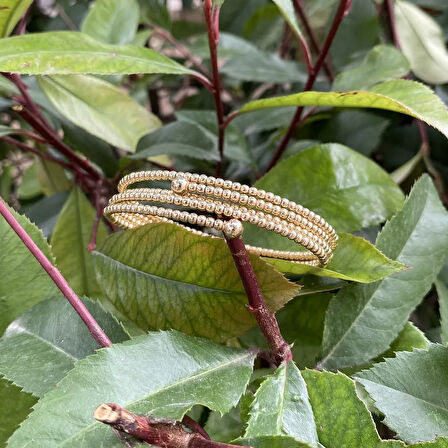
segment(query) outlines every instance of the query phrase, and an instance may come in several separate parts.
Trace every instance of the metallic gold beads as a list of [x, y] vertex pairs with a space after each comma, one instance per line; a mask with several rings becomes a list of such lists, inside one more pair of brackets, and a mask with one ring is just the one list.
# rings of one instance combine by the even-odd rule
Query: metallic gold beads
[[[323, 218], [299, 204], [269, 192], [235, 182], [204, 175], [157, 170], [132, 173], [124, 177], [118, 185], [118, 193], [111, 198], [104, 212], [111, 221], [124, 228], [135, 228], [151, 222], [165, 221], [183, 223], [202, 228], [211, 228], [223, 232], [229, 238], [240, 237], [243, 232], [243, 223], [247, 222], [279, 234], [308, 249], [308, 251], [281, 251], [250, 246], [246, 246], [249, 251], [262, 256], [293, 261], [315, 266], [326, 265], [331, 258], [338, 239], [336, 232]], [[171, 181], [171, 189], [149, 188], [136, 188], [128, 189], [129, 186], [144, 181]], [[192, 232], [205, 235], [200, 229], [184, 226]], [[149, 204], [162, 204], [162, 206]]]

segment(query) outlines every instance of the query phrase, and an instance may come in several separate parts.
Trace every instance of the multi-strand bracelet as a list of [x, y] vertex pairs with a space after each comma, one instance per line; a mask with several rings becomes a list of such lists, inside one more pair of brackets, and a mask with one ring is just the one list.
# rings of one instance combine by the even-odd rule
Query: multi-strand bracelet
[[[248, 251], [261, 256], [293, 261], [315, 266], [326, 265], [331, 258], [338, 239], [336, 232], [323, 218], [299, 204], [269, 192], [235, 182], [204, 175], [157, 170], [132, 173], [122, 178], [118, 186], [119, 193], [111, 198], [104, 212], [109, 219], [121, 227], [130, 229], [154, 222], [164, 221], [190, 224], [189, 230], [195, 233], [206, 234], [199, 228], [210, 228], [223, 231], [226, 236], [232, 238], [241, 236], [243, 229], [243, 222], [247, 222], [281, 235], [303, 246], [309, 251], [282, 251], [251, 246], [246, 246]], [[149, 188], [127, 188], [131, 185], [144, 181], [171, 181], [171, 189]], [[203, 213], [198, 214], [183, 209], [196, 210]], [[164, 207], [152, 205], [160, 202]]]

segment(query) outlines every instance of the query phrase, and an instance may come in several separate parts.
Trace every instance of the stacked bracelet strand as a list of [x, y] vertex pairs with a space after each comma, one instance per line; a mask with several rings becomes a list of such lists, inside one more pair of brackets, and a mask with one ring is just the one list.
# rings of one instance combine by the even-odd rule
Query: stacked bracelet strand
[[[333, 228], [322, 218], [313, 212], [298, 204], [269, 192], [235, 182], [204, 175], [157, 170], [132, 173], [124, 177], [118, 185], [118, 193], [111, 198], [104, 212], [109, 219], [121, 227], [128, 229], [137, 227], [153, 222], [164, 221], [182, 223], [223, 231], [227, 237], [239, 237], [243, 231], [243, 222], [248, 222], [279, 234], [299, 244], [309, 250], [304, 252], [294, 251], [281, 251], [251, 246], [246, 246], [248, 250], [261, 256], [288, 260], [314, 266], [321, 266], [328, 263], [336, 246], [338, 237]], [[132, 185], [144, 181], [171, 181], [171, 189], [149, 188], [127, 188]], [[198, 214], [169, 206], [198, 210]], [[190, 231], [200, 234], [205, 233], [187, 226]], [[166, 205], [165, 206], [149, 205], [149, 203]]]

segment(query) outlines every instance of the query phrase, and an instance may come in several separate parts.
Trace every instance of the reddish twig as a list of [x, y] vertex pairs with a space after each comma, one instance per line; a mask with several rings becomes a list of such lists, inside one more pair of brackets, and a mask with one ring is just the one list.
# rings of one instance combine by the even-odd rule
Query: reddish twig
[[0, 138], [2, 140], [9, 144], [25, 151], [30, 152], [36, 155], [41, 158], [62, 166], [63, 168], [71, 170], [72, 168], [70, 165], [50, 155], [28, 145], [20, 141], [10, 137], [6, 136]]
[[249, 309], [255, 318], [266, 339], [272, 355], [273, 362], [278, 365], [286, 361], [292, 360], [292, 355], [290, 347], [286, 341], [282, 337], [275, 315], [269, 310], [260, 287], [243, 241], [240, 236], [239, 238], [226, 238], [227, 243], [231, 252], [236, 266], [240, 276], [248, 298], [249, 304]]
[[16, 34], [21, 35], [25, 34], [26, 31], [27, 21], [29, 14], [33, 6], [33, 2], [32, 2], [23, 15], [20, 20], [17, 26], [16, 30]]
[[112, 344], [110, 340], [82, 302], [67, 282], [60, 272], [48, 259], [23, 228], [11, 212], [3, 200], [0, 197], [0, 213], [15, 232], [32, 254], [41, 265], [75, 310], [88, 328], [92, 336], [101, 347], [108, 347]]
[[[316, 54], [321, 54], [321, 49], [313, 29], [312, 28], [306, 14], [305, 8], [303, 4], [303, 0], [293, 0], [293, 4], [296, 11], [303, 25], [309, 39], [312, 47]], [[331, 67], [328, 61], [324, 61], [323, 68], [330, 82], [334, 81], [334, 75]]]
[[182, 420], [182, 424], [194, 432], [199, 434], [204, 438], [208, 440], [211, 440], [209, 435], [201, 425], [193, 419], [187, 415], [185, 415]]
[[[339, 6], [325, 42], [316, 62], [309, 72], [307, 82], [304, 88], [304, 92], [311, 90], [316, 80], [317, 76], [323, 65], [333, 42], [341, 23], [348, 13], [354, 0], [340, 0]], [[283, 154], [301, 119], [304, 108], [305, 107], [299, 106], [292, 120], [288, 129], [276, 150], [274, 155], [266, 171], [269, 171], [279, 160]]]
[[220, 160], [217, 165], [216, 173], [217, 177], [222, 175], [225, 130], [224, 121], [224, 111], [221, 96], [221, 86], [218, 63], [217, 47], [219, 42], [219, 6], [213, 6], [213, 0], [204, 0], [204, 13], [207, 26], [208, 36], [213, 79], [213, 94], [216, 108], [218, 129], [218, 147], [220, 158]]
[[394, 8], [394, 0], [384, 0], [383, 5], [383, 7], [385, 10], [389, 24], [389, 28], [391, 33], [394, 44], [395, 45], [397, 49], [401, 50], [401, 47], [398, 35], [396, 24]]
[[190, 433], [185, 431], [181, 423], [168, 420], [136, 415], [116, 404], [108, 403], [99, 406], [94, 413], [94, 417], [96, 420], [106, 424], [117, 430], [125, 433], [137, 439], [153, 445], [165, 448], [236, 448], [236, 446], [225, 443], [215, 442], [208, 439], [197, 433]]

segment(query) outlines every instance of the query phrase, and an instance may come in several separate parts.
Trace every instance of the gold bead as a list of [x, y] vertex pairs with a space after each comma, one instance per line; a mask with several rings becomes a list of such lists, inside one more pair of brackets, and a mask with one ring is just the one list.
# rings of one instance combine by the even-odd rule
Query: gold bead
[[242, 234], [244, 229], [242, 224], [239, 220], [235, 219], [232, 219], [224, 223], [223, 231], [227, 237], [232, 238], [240, 237]]

